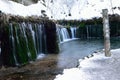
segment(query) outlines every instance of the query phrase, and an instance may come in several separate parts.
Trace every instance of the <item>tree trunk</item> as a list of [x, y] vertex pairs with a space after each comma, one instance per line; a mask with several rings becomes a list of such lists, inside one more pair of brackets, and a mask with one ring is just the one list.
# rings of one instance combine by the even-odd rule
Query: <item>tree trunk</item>
[[107, 9], [103, 9], [103, 27], [104, 37], [104, 41], [105, 55], [106, 57], [110, 57], [111, 56], [110, 49], [110, 34], [109, 23], [108, 14], [108, 10]]

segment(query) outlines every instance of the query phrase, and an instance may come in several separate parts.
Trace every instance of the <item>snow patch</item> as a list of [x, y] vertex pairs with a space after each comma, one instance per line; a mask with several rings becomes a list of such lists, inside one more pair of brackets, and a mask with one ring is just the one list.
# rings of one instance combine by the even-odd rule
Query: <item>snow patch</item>
[[45, 57], [45, 54], [42, 53], [38, 55], [37, 58], [37, 59], [41, 59]]
[[[113, 79], [119, 80], [120, 76], [119, 78], [119, 71], [117, 67], [119, 67], [119, 61], [120, 49], [114, 49], [116, 50], [111, 50], [112, 56], [110, 57], [106, 57], [104, 56], [104, 52], [99, 52], [94, 54], [94, 56], [88, 59], [89, 58], [86, 58], [83, 60], [80, 59], [79, 62], [80, 60], [80, 64], [78, 68], [64, 69], [63, 74], [61, 74], [57, 75], [55, 79], [54, 80], [115, 80]], [[115, 75], [110, 75], [114, 73], [115, 73]], [[98, 78], [99, 76], [99, 79]]]

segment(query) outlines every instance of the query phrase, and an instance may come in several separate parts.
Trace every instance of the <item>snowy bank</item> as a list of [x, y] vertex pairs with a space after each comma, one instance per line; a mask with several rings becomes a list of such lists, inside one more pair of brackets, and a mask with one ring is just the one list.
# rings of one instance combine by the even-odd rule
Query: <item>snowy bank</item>
[[86, 59], [81, 61], [80, 59], [80, 64], [78, 68], [64, 69], [63, 74], [61, 74], [57, 75], [55, 79], [53, 80], [120, 80], [120, 67], [119, 69], [120, 63], [120, 49], [115, 49], [117, 50], [113, 50], [111, 51], [112, 55], [111, 57], [106, 57], [104, 56], [104, 52], [99, 52], [95, 54], [94, 55], [94, 56], [88, 59], [89, 58], [84, 58]]
[[30, 5], [31, 6], [25, 6], [21, 4], [11, 1], [7, 0], [0, 0], [0, 10], [5, 13], [9, 13], [22, 16], [28, 16], [35, 15], [40, 16], [41, 14], [41, 10], [44, 10], [45, 11], [47, 16], [51, 19], [59, 20], [62, 19], [73, 20], [78, 19], [76, 20], [81, 20], [85, 19], [83, 20], [91, 19], [96, 17], [97, 18], [102, 17], [102, 9], [108, 9], [109, 14], [119, 14], [120, 16], [120, 0], [115, 1], [113, 0], [44, 0], [44, 1], [42, 0], [38, 1], [38, 3]]
[[5, 13], [10, 14], [22, 16], [30, 16], [34, 15], [41, 16], [41, 10], [46, 10], [46, 9], [39, 1], [37, 4], [33, 4], [29, 6], [25, 6], [21, 4], [11, 1], [5, 0], [0, 0], [0, 10]]

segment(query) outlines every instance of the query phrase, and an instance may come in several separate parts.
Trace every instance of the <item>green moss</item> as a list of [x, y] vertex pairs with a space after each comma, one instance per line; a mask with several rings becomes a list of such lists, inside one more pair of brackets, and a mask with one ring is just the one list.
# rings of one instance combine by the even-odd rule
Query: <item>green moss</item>
[[2, 33], [1, 38], [1, 45], [2, 43], [1, 47], [2, 51], [1, 49], [2, 61], [3, 65], [12, 66], [16, 65], [15, 64], [14, 58], [13, 55], [13, 49], [11, 45], [12, 45], [12, 38], [9, 36], [11, 35], [10, 32], [10, 26], [7, 22], [5, 25], [4, 23], [1, 27], [1, 35]]
[[[27, 24], [27, 22], [29, 22], [33, 23], [32, 27], [35, 32], [35, 33], [39, 33], [37, 29], [38, 29], [38, 26], [35, 26], [35, 24], [39, 24], [39, 23], [43, 25], [45, 27], [47, 27], [45, 32], [47, 32], [47, 33], [43, 33], [44, 37], [42, 35], [42, 45], [43, 43], [42, 47], [42, 51], [46, 53], [47, 51], [51, 53], [57, 53], [59, 52], [59, 48], [57, 39], [55, 23], [52, 22], [52, 21], [45, 19], [37, 18], [31, 17], [33, 18], [26, 18], [18, 16], [10, 16], [10, 20], [9, 18], [8, 22], [9, 20], [12, 25], [12, 27], [13, 31], [11, 33], [11, 28], [9, 23], [7, 22], [6, 22], [2, 24], [4, 26], [2, 26], [3, 28], [0, 27], [0, 29], [4, 29], [2, 30], [4, 31], [0, 30], [2, 33], [2, 41], [1, 39], [2, 47], [2, 53], [1, 51], [3, 61], [3, 65], [11, 66], [15, 66], [16, 64], [17, 63], [21, 65], [27, 64], [29, 61], [34, 60], [35, 60], [37, 56], [36, 53], [37, 52], [36, 49], [37, 47], [35, 46], [33, 38], [32, 33], [29, 28]], [[25, 28], [24, 25], [22, 28], [22, 22], [25, 22]], [[35, 37], [40, 35], [38, 34], [34, 37], [36, 38], [38, 37]], [[39, 39], [35, 39], [39, 41], [41, 39], [37, 38]], [[41, 44], [38, 44], [38, 46], [39, 48]], [[24, 27], [25, 32], [23, 31], [23, 27]], [[47, 40], [43, 40], [45, 39], [47, 38]], [[68, 25], [69, 26], [71, 23]], [[44, 30], [42, 31], [44, 32]], [[12, 38], [11, 36], [12, 34]], [[36, 44], [37, 46], [37, 43]]]
[[8, 60], [8, 64], [14, 66], [15, 64], [14, 56], [13, 53], [14, 55], [13, 48], [12, 44], [14, 43], [12, 43], [11, 30], [10, 26], [12, 26], [8, 24], [8, 26], [6, 26], [7, 30], [6, 32], [8, 32], [9, 36], [8, 34], [9, 39], [7, 40], [9, 40], [9, 44], [10, 52], [8, 56], [9, 62]]
[[31, 56], [31, 60], [35, 60], [36, 58], [36, 51], [34, 42], [32, 34], [29, 28], [26, 32], [26, 34], [28, 42], [28, 46]]
[[18, 60], [20, 64], [24, 64], [28, 63], [28, 57], [27, 53], [28, 53], [25, 39], [23, 35], [19, 25], [18, 24], [14, 24], [15, 37], [16, 45], [16, 50], [17, 60]]
[[80, 27], [85, 27], [85, 23], [83, 22], [81, 22], [79, 26]]
[[70, 24], [69, 22], [66, 26], [66, 28], [70, 28]]

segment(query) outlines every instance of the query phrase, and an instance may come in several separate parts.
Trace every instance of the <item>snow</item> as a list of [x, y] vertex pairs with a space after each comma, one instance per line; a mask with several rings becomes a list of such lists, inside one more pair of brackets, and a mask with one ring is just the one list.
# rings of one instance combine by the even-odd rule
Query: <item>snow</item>
[[21, 4], [11, 1], [5, 0], [0, 0], [0, 10], [5, 13], [10, 14], [24, 16], [24, 17], [27, 16], [37, 15], [40, 16], [41, 14], [41, 10], [45, 10], [46, 9], [42, 4], [41, 5], [39, 1], [37, 4], [33, 4], [29, 6], [25, 6]]
[[120, 80], [120, 75], [118, 74], [120, 74], [119, 70], [120, 70], [119, 66], [120, 62], [120, 49], [115, 49], [117, 50], [113, 50], [111, 51], [112, 55], [111, 57], [105, 57], [103, 52], [101, 52], [103, 53], [99, 52], [95, 54], [94, 55], [94, 56], [88, 59], [89, 58], [85, 58], [85, 60], [80, 60], [79, 59], [80, 63], [79, 67], [75, 68], [68, 69], [64, 69], [63, 74], [61, 74], [57, 75], [55, 79], [53, 80]]
[[45, 54], [41, 53], [37, 56], [37, 59], [43, 59], [45, 56]]
[[[45, 3], [42, 0], [38, 1], [38, 3], [30, 5], [31, 6], [25, 6], [21, 4], [11, 1], [7, 0], [0, 0], [0, 10], [5, 13], [8, 13], [16, 15], [25, 16], [38, 15], [38, 16], [42, 15], [41, 12], [41, 10], [45, 10], [47, 15], [50, 19], [68, 19], [66, 20], [75, 19], [79, 20], [86, 19], [84, 20], [89, 19], [96, 17], [97, 17], [97, 18], [102, 16], [102, 9], [108, 9], [109, 13], [110, 14], [114, 14], [112, 13], [116, 14], [116, 13], [120, 15], [120, 9], [117, 8], [120, 7], [120, 0], [115, 1], [113, 0], [53, 0], [53, 2], [50, 1], [52, 0], [45, 0]], [[112, 10], [112, 7], [116, 7], [116, 9]], [[110, 1], [112, 1], [112, 5], [111, 3]], [[42, 5], [44, 4], [47, 6]], [[71, 16], [68, 15], [71, 14]]]

